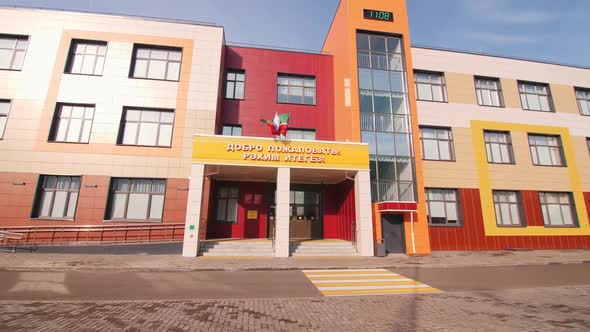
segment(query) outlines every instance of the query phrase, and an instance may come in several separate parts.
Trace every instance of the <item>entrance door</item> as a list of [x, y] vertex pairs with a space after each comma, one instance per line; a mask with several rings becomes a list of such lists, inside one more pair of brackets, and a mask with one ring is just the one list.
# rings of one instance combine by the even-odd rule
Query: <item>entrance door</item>
[[264, 237], [264, 233], [260, 229], [260, 221], [262, 217], [261, 215], [266, 212], [263, 205], [263, 192], [256, 191], [252, 191], [245, 194], [243, 199], [245, 211], [246, 217], [245, 215], [244, 236], [246, 238], [260, 238]]
[[403, 215], [393, 214], [385, 214], [381, 216], [382, 223], [382, 227], [383, 239], [386, 253], [405, 253], [405, 235], [404, 230]]

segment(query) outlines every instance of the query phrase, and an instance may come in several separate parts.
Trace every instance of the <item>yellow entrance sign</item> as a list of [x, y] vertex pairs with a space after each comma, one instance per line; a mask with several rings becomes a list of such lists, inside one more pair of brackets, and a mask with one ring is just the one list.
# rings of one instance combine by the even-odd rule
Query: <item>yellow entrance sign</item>
[[243, 137], [223, 136], [203, 136], [195, 135], [193, 142], [193, 162], [209, 164], [287, 167], [336, 169], [365, 170], [369, 169], [369, 153], [368, 144], [319, 141], [298, 141]]

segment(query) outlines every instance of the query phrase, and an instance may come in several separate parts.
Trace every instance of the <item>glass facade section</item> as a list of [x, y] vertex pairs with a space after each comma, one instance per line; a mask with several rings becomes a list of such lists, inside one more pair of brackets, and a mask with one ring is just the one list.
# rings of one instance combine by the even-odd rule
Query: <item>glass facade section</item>
[[412, 143], [410, 114], [407, 102], [407, 94], [406, 73], [402, 48], [402, 40], [395, 37], [357, 33], [357, 53], [359, 84], [359, 94], [361, 137], [362, 142], [369, 144], [372, 195], [372, 201], [415, 201], [414, 155]]

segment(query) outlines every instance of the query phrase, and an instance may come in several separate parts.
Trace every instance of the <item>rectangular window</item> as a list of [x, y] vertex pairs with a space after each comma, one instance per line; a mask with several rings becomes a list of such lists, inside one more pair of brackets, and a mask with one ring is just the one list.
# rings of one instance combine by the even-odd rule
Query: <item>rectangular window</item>
[[242, 100], [244, 99], [245, 81], [245, 70], [236, 70], [232, 69], [227, 71], [226, 76], [226, 84], [225, 88], [226, 92], [225, 97], [227, 99], [237, 99]]
[[21, 70], [24, 60], [25, 55], [28, 45], [28, 36], [24, 36], [8, 35], [0, 34], [0, 69], [9, 70]]
[[132, 67], [131, 78], [137, 78], [154, 79], [159, 80], [178, 81], [180, 72], [182, 53], [182, 48], [177, 48], [156, 46], [144, 45], [135, 45], [133, 52]]
[[454, 151], [452, 131], [451, 128], [425, 127], [420, 127], [420, 136], [422, 148], [422, 158], [425, 160], [440, 160], [453, 161], [455, 160]]
[[545, 227], [554, 226], [573, 227], [577, 226], [577, 223], [575, 215], [575, 208], [572, 202], [572, 196], [570, 193], [548, 192], [539, 192], [540, 201]]
[[0, 99], [0, 139], [3, 139], [3, 137], [11, 105], [11, 101], [9, 100], [4, 100]]
[[222, 135], [227, 136], [242, 136], [242, 126], [240, 125], [223, 125], [222, 130]]
[[33, 211], [32, 216], [34, 218], [74, 219], [77, 202], [79, 193], [81, 177], [77, 176], [63, 176], [41, 175], [39, 179], [39, 184]]
[[487, 155], [487, 159], [489, 163], [510, 164], [514, 164], [514, 158], [513, 151], [510, 134], [509, 132], [495, 131], [484, 131], [484, 138]]
[[111, 180], [111, 186], [109, 194], [109, 204], [106, 220], [112, 220], [123, 221], [127, 220], [132, 221], [161, 221], [162, 219], [166, 186], [166, 180], [160, 179], [119, 178], [115, 178]]
[[90, 136], [94, 113], [94, 105], [58, 103], [55, 112], [49, 139], [49, 141], [56, 142], [81, 143], [88, 143]]
[[458, 193], [456, 189], [426, 189], [426, 197], [428, 221], [430, 225], [438, 225], [461, 226], [461, 220], [459, 214], [459, 204]]
[[292, 140], [294, 139], [299, 140], [315, 140], [316, 138], [316, 133], [315, 129], [301, 129], [289, 128], [287, 132], [287, 139]]
[[428, 101], [447, 102], [447, 97], [445, 81], [443, 73], [419, 71], [414, 72], [416, 95], [418, 100]]
[[503, 107], [503, 100], [501, 88], [500, 84], [499, 79], [493, 78], [475, 77], [475, 85], [478, 105], [486, 106]]
[[519, 193], [515, 191], [495, 191], [493, 193], [493, 197], [497, 226], [524, 226], [522, 215], [522, 204]]
[[518, 83], [522, 107], [525, 110], [538, 111], [549, 112], [553, 112], [552, 102], [550, 92], [549, 85], [543, 83], [521, 82], [519, 81]]
[[174, 110], [147, 109], [133, 108], [127, 107], [124, 108], [120, 133], [119, 135], [118, 144], [129, 145], [155, 146], [166, 147], [171, 147], [173, 125], [174, 121]]
[[534, 165], [549, 166], [566, 166], [563, 154], [561, 139], [557, 136], [534, 134], [529, 134], [528, 137], [532, 160]]
[[279, 73], [277, 80], [277, 103], [289, 103], [296, 104], [315, 105], [316, 103], [316, 80], [314, 76], [299, 76]]
[[103, 41], [73, 40], [71, 44], [65, 72], [72, 74], [77, 74], [101, 76], [103, 71], [107, 48], [107, 42]]
[[238, 203], [239, 191], [237, 187], [220, 187], [217, 192], [217, 202], [216, 221], [219, 223], [226, 223], [235, 224], [239, 221], [237, 220], [238, 210]]
[[575, 87], [575, 92], [580, 112], [583, 115], [590, 116], [590, 89], [576, 88]]

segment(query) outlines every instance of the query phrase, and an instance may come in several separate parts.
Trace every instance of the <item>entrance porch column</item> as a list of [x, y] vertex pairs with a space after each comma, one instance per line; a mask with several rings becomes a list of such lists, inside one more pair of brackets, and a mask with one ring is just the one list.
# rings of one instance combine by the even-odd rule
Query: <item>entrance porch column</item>
[[371, 201], [371, 195], [370, 176], [368, 170], [359, 170], [355, 177], [355, 199], [356, 221], [356, 237], [357, 249], [361, 256], [374, 256], [373, 233]]
[[276, 205], [275, 210], [275, 257], [289, 257], [289, 212], [290, 202], [289, 198], [290, 190], [290, 168], [280, 167], [277, 170], [276, 194], [275, 201]]
[[199, 237], [199, 225], [201, 213], [203, 190], [204, 174], [205, 165], [200, 163], [193, 163], [191, 167], [191, 174], [189, 184], [188, 200], [187, 205], [182, 255], [185, 257], [196, 257], [198, 253]]

